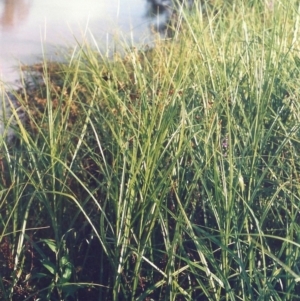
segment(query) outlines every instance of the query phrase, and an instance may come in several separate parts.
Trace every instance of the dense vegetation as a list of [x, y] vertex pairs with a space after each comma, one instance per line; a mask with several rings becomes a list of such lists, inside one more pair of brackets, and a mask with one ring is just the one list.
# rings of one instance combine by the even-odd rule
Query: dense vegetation
[[14, 110], [16, 138], [13, 144], [0, 140], [0, 300], [179, 300], [298, 300], [300, 292], [300, 225], [300, 160], [300, 102], [299, 13], [297, 0], [267, 1], [233, 0], [229, 1], [212, 1], [205, 11], [197, 10], [181, 13], [175, 24], [180, 31], [173, 31], [173, 37], [165, 41], [158, 38], [152, 49], [127, 48], [125, 56], [116, 54], [110, 61], [87, 45], [83, 45], [69, 57], [68, 64], [52, 64], [45, 61], [42, 66], [31, 67], [31, 77], [25, 77], [23, 90], [16, 94], [27, 115], [26, 124], [19, 121]]

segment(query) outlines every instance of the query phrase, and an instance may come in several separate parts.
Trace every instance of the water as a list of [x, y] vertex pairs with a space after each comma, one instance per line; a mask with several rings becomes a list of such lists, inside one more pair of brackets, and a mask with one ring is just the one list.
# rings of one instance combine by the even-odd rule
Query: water
[[109, 51], [115, 37], [134, 45], [145, 44], [151, 44], [152, 36], [150, 26], [153, 22], [159, 24], [160, 17], [163, 21], [166, 17], [160, 14], [154, 22], [149, 17], [149, 12], [155, 7], [154, 3], [159, 4], [162, 0], [0, 0], [0, 140], [5, 132], [7, 136], [7, 141], [11, 141], [13, 137], [13, 129], [4, 127], [4, 120], [8, 120], [11, 115], [11, 105], [16, 106], [16, 99], [4, 90], [8, 87], [13, 88], [19, 87], [20, 64], [32, 64], [41, 60], [43, 56], [53, 60], [59, 60], [55, 50], [59, 47], [75, 47], [77, 43], [87, 39], [93, 42], [103, 51]]
[[58, 59], [55, 54], [56, 47], [75, 47], [78, 42], [88, 39], [96, 41], [98, 47], [104, 50], [109, 48], [116, 35], [129, 43], [143, 43], [151, 38], [149, 27], [150, 20], [146, 18], [147, 4], [146, 0], [20, 0], [0, 0], [0, 140], [4, 133], [9, 143], [13, 137], [13, 129], [4, 126], [4, 120], [8, 120], [12, 116], [11, 105], [16, 105], [16, 100], [13, 95], [6, 92], [2, 83], [10, 87], [18, 87], [19, 71], [20, 64], [31, 64], [37, 62], [46, 52], [49, 59]]
[[35, 62], [37, 58], [42, 56], [44, 48], [48, 55], [54, 55], [53, 47], [64, 46], [72, 47], [77, 44], [76, 39], [82, 41], [84, 37], [89, 38], [94, 37], [99, 47], [104, 49], [110, 46], [115, 35], [118, 36], [130, 43], [142, 43], [151, 40], [151, 34], [149, 28], [150, 19], [146, 17], [147, 13], [147, 0], [27, 0], [0, 0], [0, 78], [7, 83], [11, 83], [16, 79], [18, 72], [16, 72], [17, 67], [22, 63], [29, 64]]

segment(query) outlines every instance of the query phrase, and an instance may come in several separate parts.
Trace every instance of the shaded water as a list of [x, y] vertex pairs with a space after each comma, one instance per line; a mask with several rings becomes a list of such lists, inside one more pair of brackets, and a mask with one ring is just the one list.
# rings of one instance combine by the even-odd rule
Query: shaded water
[[147, 0], [27, 0], [0, 0], [0, 79], [7, 83], [12, 83], [17, 77], [17, 68], [20, 62], [27, 64], [34, 63], [37, 57], [41, 57], [44, 49], [48, 56], [54, 55], [53, 47], [64, 46], [72, 47], [77, 44], [76, 39], [82, 41], [83, 37], [89, 38], [93, 37], [101, 49], [108, 49], [112, 43], [114, 37], [118, 36], [130, 43], [144, 43], [152, 38], [149, 28], [149, 18], [147, 18]]

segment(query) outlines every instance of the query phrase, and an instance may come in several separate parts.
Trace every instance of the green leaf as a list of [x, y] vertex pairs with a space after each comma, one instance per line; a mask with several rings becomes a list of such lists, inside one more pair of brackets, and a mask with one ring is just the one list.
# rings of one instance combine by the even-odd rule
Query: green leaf
[[69, 260], [68, 256], [63, 256], [60, 261], [61, 279], [60, 279], [62, 283], [68, 282], [70, 279], [72, 274], [73, 266], [71, 262]]
[[42, 265], [53, 275], [55, 275], [56, 271], [56, 266], [54, 264], [47, 260], [43, 260], [42, 262], [41, 260]]
[[54, 240], [48, 239], [42, 239], [41, 242], [43, 242], [55, 253], [57, 252], [57, 248], [56, 243]]

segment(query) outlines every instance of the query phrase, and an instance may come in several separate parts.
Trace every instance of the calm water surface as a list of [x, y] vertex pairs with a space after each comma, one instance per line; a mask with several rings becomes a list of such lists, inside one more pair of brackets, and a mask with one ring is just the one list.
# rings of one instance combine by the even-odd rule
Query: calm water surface
[[55, 59], [54, 47], [64, 46], [71, 47], [76, 45], [76, 39], [81, 41], [85, 38], [91, 40], [93, 35], [99, 48], [106, 49], [112, 45], [113, 37], [118, 36], [123, 38], [130, 43], [147, 43], [151, 38], [149, 27], [150, 20], [146, 17], [147, 5], [146, 0], [0, 0], [0, 79], [6, 83], [12, 83], [18, 78], [18, 74], [17, 70], [20, 63], [30, 64], [36, 62], [42, 55], [44, 49], [48, 57]]

